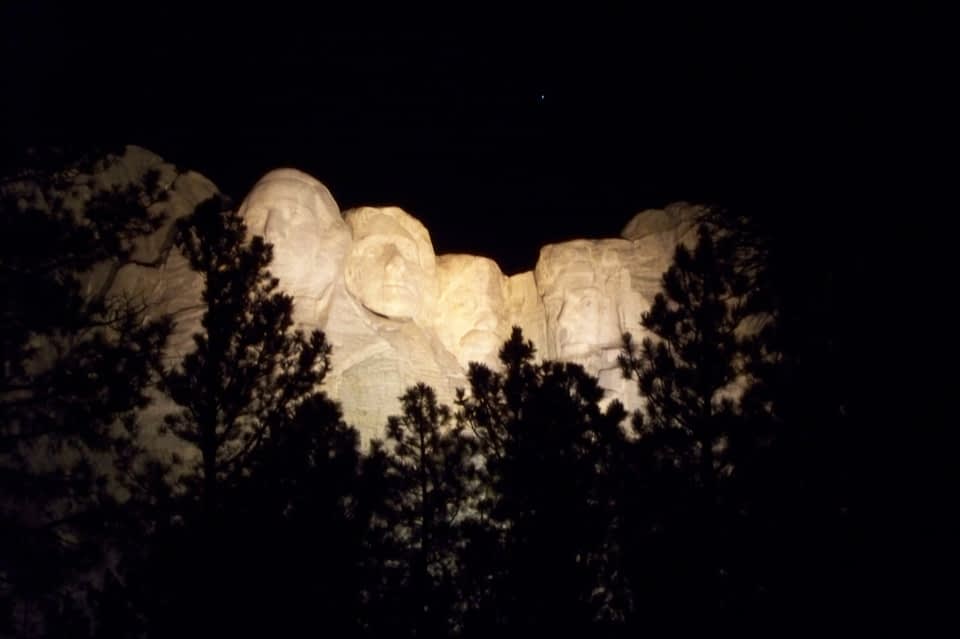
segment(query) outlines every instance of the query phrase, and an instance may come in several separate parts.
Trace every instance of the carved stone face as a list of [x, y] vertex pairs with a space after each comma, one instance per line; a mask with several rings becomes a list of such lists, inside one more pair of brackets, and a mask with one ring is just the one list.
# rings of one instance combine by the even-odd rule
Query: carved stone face
[[437, 313], [437, 332], [445, 346], [456, 356], [461, 365], [466, 368], [469, 362], [479, 362], [491, 367], [497, 367], [499, 349], [508, 336], [507, 315], [505, 291], [506, 280], [496, 263], [487, 258], [468, 255], [445, 255], [438, 258], [438, 278], [441, 285]]
[[618, 263], [617, 254], [598, 242], [580, 240], [545, 247], [537, 264], [537, 279], [545, 305], [550, 356], [563, 359], [579, 359], [596, 354], [605, 349], [618, 348], [621, 334], [620, 291], [620, 273], [624, 267]]
[[291, 169], [279, 169], [266, 174], [254, 187], [241, 205], [240, 212], [246, 222], [249, 235], [262, 235], [267, 242], [273, 245], [273, 260], [269, 267], [270, 272], [279, 279], [284, 290], [294, 298], [295, 318], [300, 321], [315, 321], [318, 313], [317, 305], [326, 298], [331, 286], [341, 272], [350, 244], [350, 231], [340, 214], [339, 208], [324, 185], [307, 174]]
[[422, 319], [433, 307], [436, 296], [435, 256], [426, 229], [416, 220], [397, 207], [382, 208], [365, 207], [349, 211], [345, 218], [353, 233], [353, 244], [346, 263], [345, 280], [347, 290], [368, 310], [391, 319]]
[[617, 310], [617, 301], [596, 287], [563, 289], [561, 305], [557, 319], [556, 336], [556, 345], [559, 358], [583, 357], [598, 349], [616, 347], [620, 338], [619, 321]]

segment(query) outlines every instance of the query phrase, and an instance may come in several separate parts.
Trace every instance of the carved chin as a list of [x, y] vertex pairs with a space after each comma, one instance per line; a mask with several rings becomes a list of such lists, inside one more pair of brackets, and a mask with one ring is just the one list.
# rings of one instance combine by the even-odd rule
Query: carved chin
[[491, 331], [481, 330], [473, 330], [460, 340], [460, 350], [462, 354], [462, 359], [466, 362], [480, 362], [496, 368], [498, 360], [498, 351], [504, 340], [498, 335]]

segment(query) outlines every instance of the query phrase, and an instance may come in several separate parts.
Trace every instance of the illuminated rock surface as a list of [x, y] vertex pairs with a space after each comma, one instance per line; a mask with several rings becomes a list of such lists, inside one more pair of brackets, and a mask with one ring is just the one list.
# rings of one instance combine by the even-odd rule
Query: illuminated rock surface
[[508, 280], [494, 261], [487, 258], [470, 255], [456, 254], [441, 256], [438, 260], [438, 270], [440, 286], [436, 324], [436, 329], [442, 343], [457, 359], [464, 371], [470, 362], [478, 362], [494, 368], [498, 365], [498, 350], [509, 337], [512, 325], [508, 305]]
[[639, 291], [652, 302], [656, 293], [660, 291], [660, 277], [670, 267], [676, 246], [682, 244], [692, 249], [697, 241], [697, 220], [706, 213], [705, 207], [680, 202], [671, 204], [663, 209], [650, 209], [637, 214], [630, 220], [621, 233], [621, 237], [631, 241], [633, 248], [644, 259], [641, 277], [636, 282]]
[[525, 337], [537, 346], [536, 359], [541, 362], [545, 355], [546, 334], [547, 336], [543, 301], [538, 290], [533, 271], [528, 271], [507, 277], [507, 305], [509, 322], [511, 326], [519, 326], [522, 330]]
[[[492, 259], [470, 255], [435, 255], [429, 232], [415, 217], [397, 207], [363, 207], [342, 213], [328, 190], [317, 179], [292, 169], [277, 169], [259, 180], [239, 207], [251, 235], [263, 235], [275, 248], [271, 271], [295, 303], [295, 320], [302, 329], [322, 328], [333, 348], [332, 368], [324, 389], [342, 404], [346, 421], [359, 428], [365, 441], [382, 434], [387, 416], [399, 412], [399, 395], [419, 380], [435, 387], [439, 400], [451, 404], [456, 388], [466, 386], [466, 367], [473, 360], [497, 369], [499, 349], [515, 324], [536, 344], [539, 358], [577, 362], [598, 377], [609, 399], [618, 398], [630, 409], [640, 405], [634, 382], [623, 380], [616, 362], [622, 332], [631, 331], [638, 340], [645, 336], [639, 318], [652, 304], [677, 243], [693, 245], [702, 208], [681, 203], [635, 215], [616, 239], [574, 240], [542, 247], [535, 270], [507, 276]], [[168, 348], [168, 362], [174, 363], [193, 347], [191, 335], [200, 328], [202, 281], [172, 244], [172, 223], [216, 191], [214, 184], [196, 173], [182, 173], [145, 150], [130, 146], [120, 161], [100, 175], [77, 179], [78, 208], [93, 184], [117, 184], [139, 180], [149, 169], [158, 170], [170, 196], [158, 205], [169, 216], [164, 228], [137, 245], [134, 264], [104, 266], [86, 277], [88, 295], [122, 294], [145, 303], [151, 315], [171, 314], [177, 324]], [[149, 410], [159, 415], [168, 408], [159, 403]]]
[[[80, 218], [92, 196], [106, 190], [141, 184], [150, 173], [154, 176], [162, 196], [147, 205], [149, 212], [166, 216], [163, 225], [149, 237], [141, 238], [132, 246], [129, 259], [123, 262], [117, 259], [106, 261], [79, 275], [82, 294], [90, 302], [106, 295], [124, 298], [132, 305], [143, 307], [147, 319], [169, 314], [176, 322], [166, 350], [166, 362], [172, 366], [193, 347], [192, 334], [200, 329], [200, 320], [204, 310], [201, 302], [202, 278], [189, 268], [187, 261], [173, 246], [174, 225], [178, 219], [191, 213], [197, 205], [218, 192], [214, 183], [198, 173], [181, 170], [145, 149], [129, 146], [123, 153], [94, 163], [87, 172], [75, 171], [58, 177], [64, 181], [56, 187], [58, 196], [63, 198], [63, 209], [74, 211]], [[192, 451], [170, 435], [161, 435], [159, 427], [164, 416], [176, 407], [165, 396], [155, 390], [148, 392], [155, 399], [141, 414], [143, 442], [149, 444], [154, 451], [190, 455]], [[37, 195], [41, 187], [28, 179], [12, 187]], [[42, 347], [36, 362], [42, 369], [44, 356]], [[41, 202], [34, 202], [41, 211], [48, 206]]]
[[670, 266], [677, 244], [695, 245], [697, 220], [707, 211], [703, 208], [678, 202], [663, 209], [646, 210], [634, 216], [621, 233], [622, 239], [574, 240], [542, 247], [534, 272], [537, 290], [543, 305], [545, 332], [542, 344], [547, 358], [581, 364], [591, 374], [598, 377], [607, 401], [618, 398], [630, 411], [642, 406], [635, 382], [623, 378], [617, 362], [623, 332], [631, 332], [638, 343], [650, 334], [639, 324], [642, 314], [648, 310], [661, 289], [661, 276]]
[[[141, 148], [131, 146], [105, 173], [97, 174], [97, 181], [107, 186], [137, 183], [150, 170], [160, 171], [162, 184], [167, 186], [167, 197], [150, 208], [152, 212], [163, 213], [166, 217], [163, 227], [151, 236], [139, 242], [131, 263], [121, 265], [107, 278], [105, 290], [111, 295], [121, 295], [146, 307], [148, 316], [171, 315], [175, 323], [167, 348], [168, 360], [172, 365], [193, 348], [192, 334], [200, 330], [200, 321], [204, 311], [201, 299], [203, 283], [202, 277], [191, 269], [187, 260], [173, 244], [176, 221], [192, 212], [197, 205], [218, 193], [216, 186], [205, 177], [195, 172], [179, 172], [173, 165], [164, 162], [157, 156]], [[99, 274], [86, 285], [91, 296], [97, 293]]]
[[342, 267], [351, 243], [351, 233], [341, 215], [339, 207], [325, 186], [307, 174], [291, 169], [279, 169], [270, 172], [258, 181], [241, 205], [239, 211], [247, 225], [248, 236], [261, 235], [273, 246], [274, 256], [269, 270], [279, 280], [281, 289], [295, 300], [294, 321], [305, 327], [319, 327], [324, 323], [334, 285], [342, 277]]
[[436, 258], [429, 234], [420, 222], [399, 208], [364, 207], [348, 211], [343, 215], [352, 233], [352, 243], [347, 255], [342, 279], [335, 285], [328, 317], [323, 327], [333, 348], [332, 361], [333, 369], [324, 386], [331, 396], [342, 403], [345, 419], [360, 430], [365, 439], [382, 434], [387, 416], [399, 413], [399, 398], [409, 385], [422, 381], [434, 387], [441, 402], [452, 402], [456, 386], [465, 386], [463, 370], [456, 358], [443, 344], [434, 329], [437, 310], [438, 284]]
[[537, 287], [544, 306], [546, 333], [544, 346], [547, 358], [581, 364], [589, 373], [598, 377], [609, 398], [618, 398], [630, 409], [639, 405], [634, 392], [635, 385], [623, 379], [617, 361], [623, 332], [628, 331], [640, 336], [639, 318], [653, 301], [643, 296], [643, 279], [654, 274], [645, 267], [649, 259], [635, 249], [631, 241], [620, 239], [578, 240], [545, 246], [541, 251], [535, 271]]
[[[168, 361], [175, 362], [193, 345], [189, 335], [200, 328], [202, 278], [190, 269], [186, 260], [173, 246], [174, 225], [178, 219], [191, 213], [199, 203], [218, 193], [216, 186], [209, 180], [196, 172], [181, 170], [145, 149], [128, 145], [122, 155], [110, 156], [92, 164], [88, 173], [75, 170], [58, 177], [57, 196], [63, 199], [62, 208], [81, 217], [88, 203], [97, 193], [143, 183], [149, 174], [154, 174], [160, 195], [154, 202], [146, 202], [149, 213], [164, 216], [163, 225], [150, 236], [139, 238], [135, 244], [126, 248], [130, 250], [130, 258], [123, 262], [115, 259], [103, 262], [88, 271], [79, 274], [84, 298], [94, 300], [107, 295], [123, 297], [132, 304], [143, 307], [148, 318], [169, 315], [176, 321], [176, 327], [168, 347]], [[39, 186], [28, 179], [11, 187], [30, 195], [40, 210], [47, 208]]]

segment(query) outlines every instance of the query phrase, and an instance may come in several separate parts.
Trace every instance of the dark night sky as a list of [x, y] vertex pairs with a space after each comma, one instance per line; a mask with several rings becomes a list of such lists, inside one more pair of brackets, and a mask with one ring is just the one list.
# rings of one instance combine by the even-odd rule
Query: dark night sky
[[517, 12], [477, 5], [460, 13], [346, 11], [276, 2], [215, 12], [177, 3], [133, 3], [137, 7], [107, 10], [43, 1], [3, 3], [1, 72], [9, 95], [0, 108], [0, 135], [8, 152], [36, 143], [141, 144], [180, 165], [203, 172], [234, 198], [241, 198], [261, 173], [284, 164], [306, 170], [326, 183], [344, 209], [361, 204], [399, 204], [426, 223], [438, 252], [464, 251], [494, 256], [508, 273], [532, 266], [540, 245], [577, 236], [614, 236], [634, 212], [680, 199], [709, 202], [798, 223], [813, 216], [841, 228], [859, 224], [859, 206], [896, 134], [887, 124], [895, 79], [916, 81], [918, 70], [902, 60], [903, 38], [890, 37], [890, 24], [909, 31], [911, 16], [825, 13], [597, 8]]

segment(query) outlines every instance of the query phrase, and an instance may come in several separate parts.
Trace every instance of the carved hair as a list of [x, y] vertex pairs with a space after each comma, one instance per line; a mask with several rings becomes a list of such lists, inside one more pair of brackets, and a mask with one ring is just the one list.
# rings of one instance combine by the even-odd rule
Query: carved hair
[[606, 240], [577, 240], [544, 246], [541, 251], [535, 270], [537, 285], [541, 293], [549, 295], [565, 276], [573, 276], [581, 280], [575, 283], [581, 286], [594, 286], [605, 290], [612, 278], [618, 279], [622, 274], [626, 266], [627, 270], [636, 260], [631, 243], [626, 240], [608, 239]]

